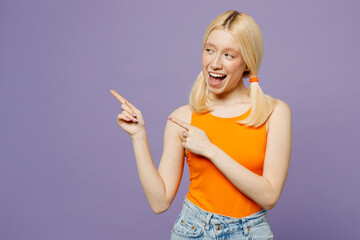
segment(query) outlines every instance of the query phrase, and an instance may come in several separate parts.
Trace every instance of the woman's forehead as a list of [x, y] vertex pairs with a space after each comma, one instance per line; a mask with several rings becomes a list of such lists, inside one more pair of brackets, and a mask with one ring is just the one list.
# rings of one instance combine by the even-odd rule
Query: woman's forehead
[[214, 29], [209, 35], [205, 43], [205, 45], [217, 47], [222, 48], [239, 52], [240, 49], [237, 42], [233, 36], [229, 31], [221, 29]]

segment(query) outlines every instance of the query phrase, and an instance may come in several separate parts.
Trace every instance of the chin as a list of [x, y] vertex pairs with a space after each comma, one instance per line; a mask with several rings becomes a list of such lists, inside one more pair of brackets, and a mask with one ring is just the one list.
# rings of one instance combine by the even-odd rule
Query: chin
[[223, 93], [222, 89], [216, 89], [208, 88], [208, 93], [213, 93], [211, 94], [217, 95]]

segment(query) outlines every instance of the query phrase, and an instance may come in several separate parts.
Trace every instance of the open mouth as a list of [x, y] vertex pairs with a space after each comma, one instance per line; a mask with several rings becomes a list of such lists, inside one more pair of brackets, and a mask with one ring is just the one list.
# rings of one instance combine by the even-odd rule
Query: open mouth
[[227, 75], [222, 74], [210, 73], [209, 72], [210, 80], [211, 82], [215, 83], [219, 83], [226, 78]]

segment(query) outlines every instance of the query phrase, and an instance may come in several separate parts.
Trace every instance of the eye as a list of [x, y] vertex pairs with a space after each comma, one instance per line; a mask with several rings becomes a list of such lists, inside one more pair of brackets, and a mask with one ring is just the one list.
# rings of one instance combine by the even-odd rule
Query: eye
[[227, 56], [231, 58], [235, 58], [233, 56], [229, 54], [225, 54], [225, 56]]
[[204, 50], [207, 52], [212, 52], [212, 50], [207, 48], [207, 49]]

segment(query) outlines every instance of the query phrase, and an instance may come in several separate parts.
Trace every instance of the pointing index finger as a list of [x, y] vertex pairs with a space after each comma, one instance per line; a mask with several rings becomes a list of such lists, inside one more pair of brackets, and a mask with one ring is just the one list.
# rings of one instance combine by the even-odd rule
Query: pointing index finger
[[113, 90], [110, 90], [110, 91], [115, 98], [119, 100], [117, 101], [119, 101], [123, 104], [125, 102], [125, 98], [123, 98], [120, 94]]
[[187, 130], [189, 130], [191, 127], [191, 125], [187, 123], [172, 116], [168, 116], [168, 119], [182, 127]]

